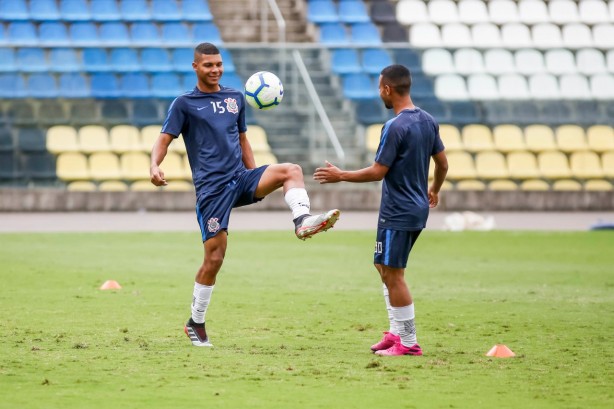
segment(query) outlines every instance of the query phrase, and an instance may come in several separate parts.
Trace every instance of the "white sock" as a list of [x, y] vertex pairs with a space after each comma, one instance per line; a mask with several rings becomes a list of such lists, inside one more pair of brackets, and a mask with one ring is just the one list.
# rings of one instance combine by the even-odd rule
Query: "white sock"
[[193, 321], [200, 324], [205, 322], [205, 316], [211, 297], [214, 286], [208, 286], [200, 284], [195, 281], [193, 295], [193, 300], [191, 308], [191, 316]]
[[414, 308], [414, 303], [403, 307], [391, 307], [394, 318], [398, 329], [402, 344], [407, 347], [410, 347], [417, 343], [416, 330], [414, 321], [415, 317]]
[[398, 331], [397, 329], [395, 320], [392, 312], [392, 308], [390, 304], [389, 296], [389, 292], [386, 285], [382, 283], [384, 297], [386, 305], [387, 312], [389, 320], [389, 332], [395, 335], [398, 335]]
[[285, 201], [291, 210], [293, 214], [293, 220], [303, 215], [309, 214], [310, 210], [310, 201], [307, 192], [304, 188], [291, 188], [286, 192], [284, 197]]

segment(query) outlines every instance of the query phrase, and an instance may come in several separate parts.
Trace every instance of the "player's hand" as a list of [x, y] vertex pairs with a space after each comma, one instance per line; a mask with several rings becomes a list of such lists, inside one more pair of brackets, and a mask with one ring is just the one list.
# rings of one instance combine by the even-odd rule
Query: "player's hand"
[[429, 207], [431, 208], [435, 208], [438, 204], [439, 200], [438, 195], [438, 193], [434, 192], [432, 187], [430, 187], [428, 193], [429, 203]]
[[326, 168], [317, 168], [314, 173], [313, 178], [321, 184], [330, 183], [336, 183], [341, 181], [341, 170], [329, 162], [325, 160]]
[[168, 184], [164, 177], [164, 173], [158, 166], [152, 165], [150, 169], [150, 177], [151, 183], [155, 185], [156, 186], [165, 186]]

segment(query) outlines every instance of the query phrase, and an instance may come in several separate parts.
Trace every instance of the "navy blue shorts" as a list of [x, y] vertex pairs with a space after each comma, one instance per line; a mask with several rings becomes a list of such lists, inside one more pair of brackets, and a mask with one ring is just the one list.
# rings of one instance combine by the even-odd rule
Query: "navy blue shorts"
[[213, 237], [221, 230], [228, 230], [228, 226], [230, 215], [232, 208], [243, 206], [255, 203], [264, 198], [255, 198], [255, 192], [262, 175], [268, 166], [266, 165], [255, 169], [250, 169], [243, 172], [238, 175], [221, 190], [212, 194], [202, 195], [197, 199], [196, 208], [197, 218], [201, 231], [203, 242]]
[[410, 231], [402, 231], [378, 228], [374, 256], [374, 264], [379, 264], [394, 268], [405, 268], [406, 266], [410, 251], [417, 240], [422, 230]]

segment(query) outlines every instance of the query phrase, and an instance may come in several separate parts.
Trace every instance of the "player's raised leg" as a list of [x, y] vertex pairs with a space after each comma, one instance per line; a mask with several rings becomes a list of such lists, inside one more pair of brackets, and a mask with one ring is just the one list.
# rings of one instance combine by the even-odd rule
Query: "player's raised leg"
[[298, 238], [304, 240], [316, 234], [327, 230], [333, 227], [339, 217], [340, 213], [339, 209], [333, 209], [321, 214], [315, 215], [310, 215], [310, 202], [309, 197], [305, 188], [302, 170], [300, 166], [296, 164], [286, 163], [268, 166], [261, 178], [255, 193], [258, 198], [263, 197], [283, 186], [284, 198], [292, 213], [295, 226], [295, 233]]

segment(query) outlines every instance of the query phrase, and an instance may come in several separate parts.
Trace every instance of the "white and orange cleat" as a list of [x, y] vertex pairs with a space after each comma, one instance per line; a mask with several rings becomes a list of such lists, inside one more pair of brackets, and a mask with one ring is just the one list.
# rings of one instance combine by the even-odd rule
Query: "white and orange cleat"
[[295, 231], [297, 238], [304, 240], [318, 233], [326, 231], [334, 226], [340, 215], [340, 211], [336, 208], [325, 213], [305, 217]]

